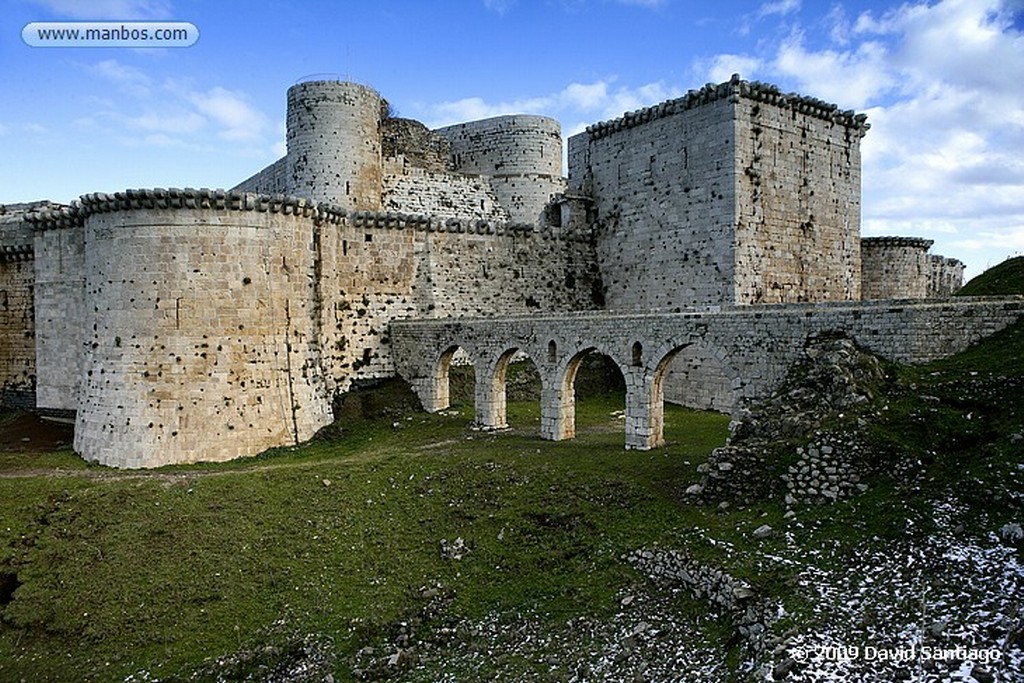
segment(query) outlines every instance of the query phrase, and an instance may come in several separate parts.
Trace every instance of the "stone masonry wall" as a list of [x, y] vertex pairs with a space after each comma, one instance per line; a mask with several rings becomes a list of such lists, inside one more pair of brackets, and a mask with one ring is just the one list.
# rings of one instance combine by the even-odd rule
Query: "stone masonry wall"
[[735, 297], [733, 233], [736, 164], [734, 160], [735, 134], [731, 104], [725, 98], [687, 109], [666, 104], [659, 109], [644, 110], [615, 121], [599, 124], [569, 139], [570, 191], [592, 197], [598, 253], [609, 310], [676, 309], [704, 303], [731, 303]]
[[[396, 321], [391, 327], [400, 374], [411, 383], [428, 410], [444, 409], [446, 392], [439, 384], [444, 376], [445, 352], [455, 346], [463, 348], [476, 369], [476, 416], [481, 426], [504, 426], [503, 358], [516, 349], [533, 359], [541, 379], [541, 434], [549, 439], [572, 437], [572, 378], [580, 356], [594, 349], [609, 356], [621, 369], [626, 384], [625, 447], [648, 449], [661, 443], [664, 417], [662, 388], [669, 360], [695, 345], [712, 351], [720, 364], [714, 371], [729, 379], [730, 403], [735, 411], [770, 394], [781, 382], [791, 364], [801, 356], [809, 338], [840, 331], [865, 349], [898, 363], [921, 363], [949, 356], [1006, 327], [1024, 316], [1024, 296], [987, 298], [956, 297], [940, 301], [839, 302], [826, 304], [790, 304], [733, 307], [716, 312], [611, 314], [607, 312], [429, 321]], [[691, 376], [693, 383], [704, 381], [698, 376]]]
[[734, 81], [737, 155], [736, 280], [736, 304], [747, 304], [860, 299], [860, 140], [868, 127], [851, 112], [839, 112], [835, 106], [780, 92], [775, 88]]
[[321, 239], [323, 316], [322, 326], [324, 363], [332, 391], [346, 391], [355, 380], [393, 376], [395, 372], [388, 328], [391, 320], [452, 316], [524, 313], [536, 310], [581, 310], [595, 307], [592, 297], [597, 270], [589, 241], [563, 238], [546, 231], [480, 220], [437, 219], [432, 217], [373, 213], [355, 213], [324, 227]]
[[863, 300], [902, 298], [926, 299], [929, 292], [929, 279], [932, 273], [932, 267], [928, 251], [933, 242], [927, 239], [904, 237], [874, 237], [861, 239], [862, 261], [862, 296]]
[[382, 155], [380, 127], [383, 101], [374, 90], [358, 84], [332, 81], [309, 81], [292, 86], [288, 91], [287, 126], [287, 194], [327, 203], [352, 210], [376, 210], [380, 208]]
[[35, 317], [37, 331], [35, 345], [38, 369], [37, 394], [37, 407], [49, 411], [74, 412], [78, 406], [82, 366], [86, 304], [84, 295], [85, 265], [85, 231], [82, 222], [76, 218], [38, 223], [33, 246], [37, 254], [35, 278]]
[[284, 203], [249, 195], [227, 195], [223, 192], [171, 190], [85, 196], [80, 206], [43, 220], [57, 223], [79, 220], [85, 232], [82, 382], [75, 428], [75, 449], [88, 459], [119, 467], [151, 467], [169, 463], [228, 459], [307, 439], [332, 418], [319, 360], [317, 295], [315, 286], [314, 229], [311, 205], [295, 200]]
[[482, 219], [501, 223], [510, 222], [509, 212], [501, 205], [501, 201], [492, 188], [488, 178], [480, 176], [468, 176], [444, 172], [428, 171], [413, 167], [394, 168], [396, 173], [386, 174], [383, 179], [382, 210], [417, 215], [430, 215], [440, 218]]
[[288, 161], [286, 156], [282, 158], [232, 188], [231, 192], [248, 192], [271, 195], [278, 194], [288, 194]]
[[939, 255], [929, 255], [930, 267], [927, 294], [927, 298], [942, 298], [956, 293], [963, 285], [965, 264], [957, 259], [945, 257]]
[[777, 88], [734, 78], [595, 126], [569, 140], [570, 191], [593, 198], [601, 264], [610, 308], [624, 310], [654, 309], [671, 310], [696, 305], [858, 299], [859, 264], [860, 138], [867, 128], [863, 117], [811, 98], [781, 94]]
[[[31, 226], [24, 219], [24, 210], [0, 208], [0, 404], [34, 407], [36, 380], [34, 306], [34, 265]], [[29, 207], [23, 204], [19, 209]]]

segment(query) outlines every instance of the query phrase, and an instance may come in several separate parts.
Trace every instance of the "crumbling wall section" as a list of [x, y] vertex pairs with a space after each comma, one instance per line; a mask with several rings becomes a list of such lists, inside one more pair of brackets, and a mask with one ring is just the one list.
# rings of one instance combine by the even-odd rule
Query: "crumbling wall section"
[[945, 257], [940, 255], [929, 255], [929, 261], [931, 266], [927, 291], [927, 298], [940, 298], [955, 294], [963, 285], [965, 264], [957, 259]]

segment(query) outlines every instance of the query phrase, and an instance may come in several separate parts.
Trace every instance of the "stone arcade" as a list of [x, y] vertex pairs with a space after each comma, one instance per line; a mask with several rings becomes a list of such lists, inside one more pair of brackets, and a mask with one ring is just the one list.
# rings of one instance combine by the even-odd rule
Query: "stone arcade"
[[660, 443], [662, 398], [728, 411], [771, 390], [809, 335], [842, 329], [881, 354], [911, 363], [949, 354], [1019, 317], [1019, 300], [942, 301], [962, 280], [962, 263], [928, 254], [928, 241], [908, 238], [860, 239], [860, 140], [868, 128], [864, 117], [826, 103], [736, 78], [595, 126], [569, 139], [569, 179], [561, 177], [562, 139], [558, 122], [541, 116], [505, 116], [432, 130], [414, 121], [389, 116], [386, 102], [369, 87], [337, 81], [303, 81], [287, 91], [287, 155], [231, 190], [152, 189], [87, 195], [69, 207], [43, 202], [3, 207], [0, 215], [0, 378], [6, 403], [75, 418], [75, 448], [84, 458], [119, 467], [147, 467], [202, 460], [224, 460], [303, 441], [332, 420], [332, 398], [361, 381], [401, 374], [414, 386], [428, 411], [447, 406], [447, 367], [460, 347], [477, 370], [476, 419], [487, 428], [504, 425], [504, 368], [516, 352], [528, 354], [542, 374], [543, 437], [571, 438], [574, 372], [583, 353], [599, 350], [617, 362], [627, 381], [626, 447], [647, 449]]

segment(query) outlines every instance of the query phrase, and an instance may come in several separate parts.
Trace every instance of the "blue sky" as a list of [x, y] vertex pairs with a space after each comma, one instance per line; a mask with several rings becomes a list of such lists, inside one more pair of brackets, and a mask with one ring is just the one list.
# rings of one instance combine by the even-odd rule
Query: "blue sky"
[[[591, 124], [728, 78], [733, 72], [867, 113], [872, 127], [864, 141], [863, 235], [908, 234], [936, 240], [932, 251], [966, 261], [970, 276], [1024, 249], [1024, 0], [839, 1], [817, 0], [534, 0], [392, 1], [3, 0], [0, 39], [0, 203], [50, 199], [67, 203], [83, 193], [139, 187], [230, 187], [284, 154], [285, 90], [308, 74], [331, 73], [375, 87], [400, 114], [436, 126], [504, 113], [539, 113], [559, 119], [567, 136]], [[65, 20], [172, 20], [192, 22], [202, 34], [194, 47], [175, 49], [91, 48], [33, 48], [22, 43], [21, 30], [28, 22]]]

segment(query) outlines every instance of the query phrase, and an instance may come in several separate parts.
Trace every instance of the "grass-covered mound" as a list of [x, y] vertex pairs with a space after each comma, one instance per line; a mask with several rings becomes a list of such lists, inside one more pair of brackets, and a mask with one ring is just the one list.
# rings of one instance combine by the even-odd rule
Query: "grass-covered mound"
[[1006, 260], [972, 279], [955, 294], [961, 296], [996, 296], [1001, 295], [1024, 294], [1024, 255]]

